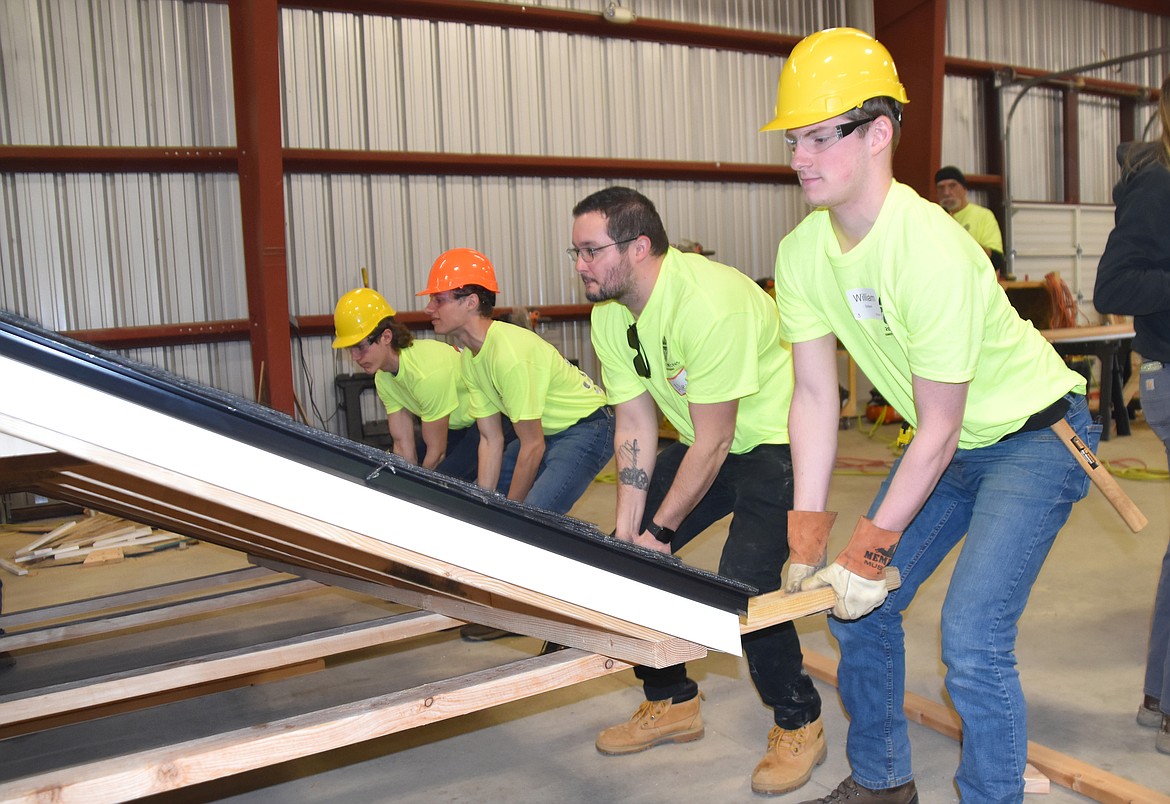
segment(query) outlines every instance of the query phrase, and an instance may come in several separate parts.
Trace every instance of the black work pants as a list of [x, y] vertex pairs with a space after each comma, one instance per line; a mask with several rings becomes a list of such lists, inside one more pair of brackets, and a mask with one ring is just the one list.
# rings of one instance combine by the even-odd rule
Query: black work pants
[[[782, 568], [788, 557], [787, 514], [793, 504], [793, 478], [789, 445], [762, 444], [746, 454], [729, 454], [709, 490], [677, 530], [670, 549], [675, 552], [716, 522], [731, 513], [732, 519], [719, 564], [719, 574], [753, 585], [762, 593], [778, 590], [782, 584]], [[804, 672], [798, 635], [792, 621], [743, 635], [742, 644], [752, 680], [764, 703], [773, 708], [775, 723], [785, 729], [796, 729], [820, 716], [821, 701], [812, 681]], [[698, 694], [697, 684], [687, 677], [684, 663], [664, 668], [635, 667], [635, 675], [642, 680], [647, 700], [673, 699], [677, 704]], [[688, 447], [676, 442], [659, 453], [649, 489], [642, 529], [649, 524], [670, 487]]]

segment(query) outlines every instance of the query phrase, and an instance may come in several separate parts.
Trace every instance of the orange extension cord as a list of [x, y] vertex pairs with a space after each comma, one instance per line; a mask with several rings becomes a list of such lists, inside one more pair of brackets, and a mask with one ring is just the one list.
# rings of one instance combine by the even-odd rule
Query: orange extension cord
[[1078, 310], [1076, 298], [1058, 273], [1054, 271], [1049, 273], [1044, 277], [1051, 304], [1051, 319], [1050, 328], [1056, 329], [1076, 326]]

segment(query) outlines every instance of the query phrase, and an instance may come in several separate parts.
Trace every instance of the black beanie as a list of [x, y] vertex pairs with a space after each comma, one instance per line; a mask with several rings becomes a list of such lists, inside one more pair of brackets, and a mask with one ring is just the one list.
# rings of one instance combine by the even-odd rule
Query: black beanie
[[936, 173], [934, 179], [936, 184], [946, 180], [954, 180], [961, 184], [965, 189], [969, 186], [964, 175], [957, 167], [951, 166], [946, 166], [939, 169]]

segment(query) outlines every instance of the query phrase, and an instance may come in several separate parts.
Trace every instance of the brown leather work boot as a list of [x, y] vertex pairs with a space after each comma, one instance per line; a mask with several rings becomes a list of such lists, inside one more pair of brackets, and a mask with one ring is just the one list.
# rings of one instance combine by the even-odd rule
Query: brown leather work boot
[[871, 790], [860, 785], [850, 776], [840, 783], [838, 787], [826, 797], [800, 803], [808, 804], [918, 804], [918, 798], [914, 781], [912, 780], [896, 787], [878, 790]]
[[812, 722], [794, 730], [786, 730], [778, 726], [773, 726], [769, 733], [766, 753], [753, 772], [751, 779], [753, 793], [773, 795], [789, 792], [805, 784], [811, 776], [814, 767], [824, 762], [827, 752], [822, 722], [819, 717]]
[[619, 755], [639, 752], [660, 744], [671, 742], [681, 743], [700, 739], [705, 734], [701, 716], [700, 695], [690, 700], [674, 705], [670, 699], [659, 701], [644, 701], [627, 722], [602, 730], [595, 741], [598, 752], [608, 755]]

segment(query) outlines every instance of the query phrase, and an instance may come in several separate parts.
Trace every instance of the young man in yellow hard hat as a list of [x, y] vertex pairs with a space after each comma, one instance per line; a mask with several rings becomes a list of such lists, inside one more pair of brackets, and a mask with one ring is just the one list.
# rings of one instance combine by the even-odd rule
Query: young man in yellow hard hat
[[[431, 297], [426, 307], [436, 333], [453, 337], [462, 345], [461, 372], [469, 391], [469, 414], [477, 421], [480, 435], [477, 484], [502, 492], [511, 499], [563, 514], [571, 508], [612, 456], [614, 416], [603, 390], [559, 353], [556, 348], [530, 330], [492, 318], [498, 287], [494, 267], [486, 256], [471, 248], [454, 248], [437, 257], [425, 289], [416, 295]], [[502, 422], [510, 421], [518, 438], [505, 447]]]
[[[719, 565], [720, 573], [755, 586], [762, 593], [778, 589], [788, 552], [783, 523], [792, 505], [792, 465], [787, 428], [787, 410], [792, 391], [791, 354], [780, 339], [775, 303], [755, 282], [734, 268], [669, 247], [663, 223], [651, 200], [629, 188], [611, 187], [590, 195], [575, 206], [570, 257], [592, 302], [591, 337], [602, 364], [604, 381], [618, 413], [615, 442], [618, 481], [615, 537], [669, 554], [682, 547], [719, 520], [732, 516]], [[790, 622], [744, 636], [743, 648], [751, 678], [773, 717], [765, 754], [750, 777], [753, 791], [775, 795], [800, 788], [826, 754], [819, 694], [803, 670], [799, 636]], [[703, 735], [699, 690], [682, 663], [664, 668], [636, 667], [646, 698], [633, 717], [600, 733], [595, 746], [605, 755], [631, 754], [663, 743], [692, 741]], [[657, 454], [659, 409], [679, 432], [680, 440]]]
[[[788, 530], [791, 553], [787, 589], [831, 586], [838, 597], [829, 626], [840, 644], [839, 689], [850, 718], [847, 751], [853, 773], [824, 802], [917, 802], [903, 702], [905, 676], [902, 614], [921, 584], [962, 540], [940, 618], [947, 689], [963, 722], [962, 756], [955, 780], [963, 801], [1022, 802], [1027, 746], [1025, 705], [1014, 658], [1017, 623], [1042, 564], [1073, 503], [1087, 494], [1088, 478], [1049, 426], [1064, 417], [1085, 442], [1095, 445], [1098, 436], [1084, 401], [1085, 382], [1008, 303], [982, 249], [945, 211], [894, 180], [892, 163], [907, 97], [889, 53], [875, 38], [857, 29], [839, 28], [815, 33], [797, 44], [782, 68], [774, 119], [763, 129], [783, 131], [805, 199], [815, 209], [779, 245], [775, 283], [783, 337], [792, 342], [795, 380], [789, 423], [795, 473], [795, 499]], [[883, 395], [917, 430], [841, 554], [825, 567], [828, 535], [836, 515], [826, 510], [838, 432], [837, 339]], [[901, 571], [902, 586], [888, 595], [883, 576], [888, 565]]]
[[[395, 311], [380, 294], [370, 288], [358, 288], [343, 295], [337, 303], [334, 314], [335, 332], [333, 349], [347, 349], [352, 359], [363, 371], [374, 376], [375, 389], [386, 411], [393, 452], [410, 463], [470, 482], [475, 480], [477, 472], [478, 431], [468, 410], [469, 394], [461, 375], [459, 354], [453, 347], [439, 340], [415, 340], [411, 332], [395, 318]], [[415, 418], [420, 421], [423, 452], [420, 457], [416, 442]]]

